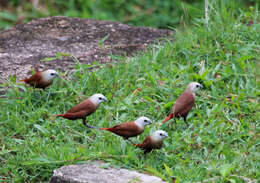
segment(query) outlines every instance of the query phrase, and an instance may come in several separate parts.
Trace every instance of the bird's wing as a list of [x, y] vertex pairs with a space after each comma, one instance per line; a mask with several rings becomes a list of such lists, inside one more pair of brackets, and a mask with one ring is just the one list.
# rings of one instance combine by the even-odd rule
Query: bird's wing
[[136, 146], [142, 149], [143, 149], [145, 154], [151, 152], [153, 148], [152, 140], [151, 136], [150, 136], [146, 137], [146, 138], [143, 142], [142, 144], [137, 144]]
[[74, 113], [82, 111], [85, 111], [85, 113], [91, 113], [95, 111], [96, 110], [96, 106], [89, 100], [86, 100], [77, 105], [71, 108], [67, 113]]
[[146, 137], [142, 144], [141, 144], [137, 147], [144, 148], [150, 148], [152, 140], [151, 141], [151, 136], [147, 136], [149, 137]]
[[72, 113], [66, 113], [61, 115], [59, 115], [68, 119], [72, 119], [70, 120], [84, 118], [86, 117], [86, 111], [82, 110], [80, 111], [79, 111]]
[[131, 121], [131, 122], [122, 123], [115, 126], [113, 128], [118, 131], [127, 131], [131, 132], [131, 131], [135, 132], [140, 130], [139, 129], [137, 125], [136, 126], [135, 122]]
[[133, 122], [130, 122], [122, 123], [111, 128], [110, 127], [110, 131], [111, 131], [121, 136], [128, 137], [133, 137], [138, 135], [144, 131], [138, 127], [135, 123], [135, 122], [131, 121]]
[[174, 105], [173, 110], [172, 112], [176, 115], [187, 114], [190, 110], [194, 104], [195, 103], [195, 99], [194, 95], [190, 92], [185, 91], [185, 93], [184, 91], [180, 97], [179, 97]]
[[29, 78], [22, 80], [29, 84], [34, 85], [38, 83], [39, 83], [39, 82], [41, 79], [41, 72], [38, 72], [36, 73]]

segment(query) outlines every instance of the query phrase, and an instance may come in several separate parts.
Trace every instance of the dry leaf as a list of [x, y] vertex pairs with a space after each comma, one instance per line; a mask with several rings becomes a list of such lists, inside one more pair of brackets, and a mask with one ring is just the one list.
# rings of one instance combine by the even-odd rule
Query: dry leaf
[[215, 78], [220, 79], [221, 79], [221, 75], [219, 73], [215, 73]]
[[142, 89], [140, 88], [136, 88], [138, 89], [134, 90], [133, 95], [136, 95], [137, 93], [142, 91]]
[[174, 176], [170, 177], [172, 178], [172, 182], [175, 183], [176, 182], [176, 178]]
[[247, 99], [252, 103], [253, 103], [257, 104], [258, 102], [256, 98], [249, 98], [251, 99]]
[[205, 60], [202, 60], [201, 63], [201, 68], [199, 72], [200, 76], [201, 75], [205, 72]]
[[161, 87], [162, 86], [166, 84], [166, 81], [158, 81], [158, 83]]

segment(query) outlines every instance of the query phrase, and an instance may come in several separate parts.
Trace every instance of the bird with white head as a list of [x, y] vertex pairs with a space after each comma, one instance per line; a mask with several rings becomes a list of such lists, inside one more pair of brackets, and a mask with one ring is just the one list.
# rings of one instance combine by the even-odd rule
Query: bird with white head
[[168, 137], [168, 136], [167, 132], [166, 132], [162, 130], [158, 130], [156, 131], [151, 135], [145, 138], [145, 139], [142, 144], [133, 144], [136, 146], [142, 149], [143, 149], [145, 154], [150, 152], [154, 149], [161, 149], [163, 145], [163, 140]]
[[186, 119], [189, 112], [195, 103], [195, 94], [198, 90], [202, 88], [202, 85], [196, 82], [193, 82], [189, 83], [185, 91], [179, 96], [174, 105], [169, 116], [162, 122], [165, 123], [169, 120], [175, 117], [178, 118], [183, 117], [185, 122], [186, 122]]
[[153, 122], [148, 118], [143, 116], [144, 117], [140, 117], [134, 121], [124, 122], [126, 123], [121, 123], [115, 126], [108, 128], [100, 128], [100, 130], [106, 130], [111, 132], [115, 134], [123, 137], [123, 138], [128, 140], [128, 138], [134, 137], [139, 135], [144, 132], [144, 130], [145, 126], [149, 125]]
[[23, 79], [22, 81], [30, 85], [35, 88], [40, 88], [44, 89], [52, 84], [55, 77], [58, 77], [59, 75], [57, 71], [51, 69], [43, 71], [38, 71], [38, 67], [36, 70], [36, 73], [31, 76], [31, 77]]
[[86, 117], [92, 114], [96, 111], [100, 104], [106, 101], [107, 101], [107, 99], [104, 95], [100, 94], [95, 94], [93, 95], [79, 104], [78, 104], [70, 109], [69, 111], [64, 114], [55, 115], [61, 117], [71, 120], [83, 119], [82, 120], [83, 124], [88, 127], [91, 128], [98, 128], [86, 123]]

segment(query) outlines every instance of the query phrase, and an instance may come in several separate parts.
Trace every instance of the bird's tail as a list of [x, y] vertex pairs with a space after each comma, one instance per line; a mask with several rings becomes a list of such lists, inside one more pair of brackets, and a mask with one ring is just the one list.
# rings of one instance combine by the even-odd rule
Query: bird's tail
[[67, 114], [56, 114], [58, 115], [54, 115], [50, 117], [51, 122], [52, 121], [57, 117], [63, 117]]
[[58, 115], [54, 115], [57, 117], [65, 117], [66, 114], [56, 114]]
[[70, 118], [74, 117], [74, 114], [72, 113], [67, 113], [63, 114], [57, 114], [56, 117], [59, 117]]
[[65, 117], [66, 118], [67, 117], [66, 114], [57, 114], [59, 115], [54, 115], [50, 117], [51, 122], [52, 121], [57, 117]]
[[172, 113], [163, 121], [163, 125], [164, 124], [168, 121], [174, 117], [173, 113]]
[[99, 130], [105, 130], [110, 131], [112, 129], [110, 128], [99, 128]]
[[143, 147], [143, 144], [132, 144], [135, 146], [141, 148]]
[[29, 78], [25, 78], [25, 79], [19, 81], [27, 83], [29, 82]]

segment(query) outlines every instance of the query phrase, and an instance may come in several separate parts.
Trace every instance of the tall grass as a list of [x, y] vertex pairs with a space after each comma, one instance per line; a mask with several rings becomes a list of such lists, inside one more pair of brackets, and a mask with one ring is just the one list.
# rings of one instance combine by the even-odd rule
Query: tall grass
[[[97, 0], [93, 1], [79, 0], [70, 0], [66, 1], [60, 0], [52, 1], [54, 0], [45, 0], [38, 1], [32, 0], [28, 1], [24, 0], [2, 0], [0, 3], [0, 28], [5, 29], [18, 23], [26, 22], [36, 18], [58, 15], [73, 17], [89, 18], [93, 19], [118, 21], [132, 25], [156, 27], [163, 28], [176, 27], [183, 23], [188, 24], [192, 20], [196, 18], [200, 18], [204, 16], [204, 0], [190, 1], [192, 0], [165, 0], [161, 1], [155, 0], [134, 0], [130, 1], [124, 0]], [[255, 4], [258, 0], [250, 0], [246, 1], [242, 0], [237, 0], [236, 3], [239, 8], [247, 8], [247, 7]], [[217, 0], [214, 2], [223, 2], [224, 5], [231, 2], [228, 0]]]

